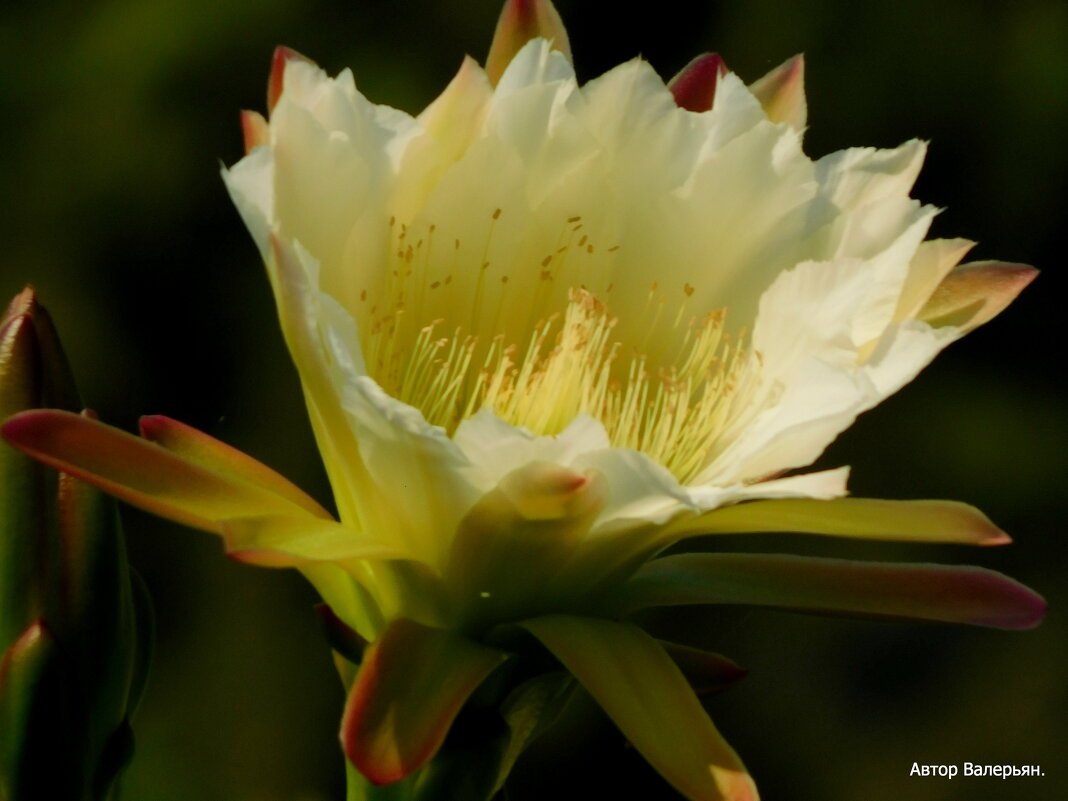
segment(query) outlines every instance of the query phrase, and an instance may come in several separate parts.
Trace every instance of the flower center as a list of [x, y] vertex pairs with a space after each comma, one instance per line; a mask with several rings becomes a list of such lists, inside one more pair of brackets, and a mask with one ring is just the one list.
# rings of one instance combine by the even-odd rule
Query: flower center
[[[695, 289], [684, 283], [675, 303], [652, 282], [642, 308], [613, 310], [624, 318], [608, 313], [613, 284], [603, 286], [604, 301], [583, 285], [576, 265], [566, 268], [567, 247], [525, 265], [535, 280], [514, 281], [540, 315], [517, 335], [502, 320], [509, 276], [503, 276], [494, 293], [487, 292], [485, 246], [476, 279], [444, 305], [430, 300], [448, 290], [465, 265], [454, 255], [453, 268], [438, 278], [444, 269], [432, 253], [435, 227], [430, 225], [427, 237], [408, 245], [409, 230], [402, 225], [395, 239], [382, 303], [373, 303], [367, 290], [361, 291], [361, 330], [367, 366], [373, 378], [391, 395], [420, 409], [429, 422], [452, 432], [460, 421], [487, 407], [506, 421], [540, 435], [560, 433], [578, 414], [586, 413], [603, 422], [613, 446], [637, 449], [667, 468], [683, 483], [692, 480], [723, 447], [759, 385], [759, 355], [746, 346], [744, 333], [732, 336], [724, 329], [724, 310], [695, 314], [687, 305]], [[583, 236], [580, 247], [587, 256], [597, 252]], [[560, 300], [558, 287], [545, 287], [559, 281], [566, 295]], [[460, 254], [463, 245], [456, 239], [454, 251]]]

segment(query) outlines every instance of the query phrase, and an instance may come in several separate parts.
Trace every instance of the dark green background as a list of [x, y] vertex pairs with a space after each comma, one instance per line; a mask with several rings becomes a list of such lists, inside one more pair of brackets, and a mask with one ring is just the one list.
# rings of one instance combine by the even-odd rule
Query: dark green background
[[[1003, 317], [949, 349], [928, 372], [841, 437], [821, 463], [853, 465], [853, 492], [884, 497], [949, 497], [980, 504], [1017, 542], [998, 550], [802, 541], [798, 538], [723, 543], [727, 548], [758, 547], [876, 558], [978, 563], [1007, 571], [1047, 595], [1052, 608], [1045, 625], [1031, 633], [821, 619], [771, 613], [694, 613], [704, 643], [732, 655], [753, 671], [745, 683], [711, 702], [710, 710], [771, 801], [1057, 800], [1068, 796], [1065, 666], [1068, 656], [1063, 509], [1068, 427], [1060, 384], [1064, 368], [1062, 230], [1068, 154], [1068, 5], [1054, 0], [853, 2], [806, 0], [692, 4], [659, 0], [637, 15], [616, 4], [560, 0], [583, 80], [640, 53], [668, 77], [699, 51], [716, 49], [750, 81], [797, 51], [807, 55], [810, 117], [805, 150], [814, 157], [851, 145], [894, 146], [914, 136], [933, 142], [915, 196], [944, 208], [933, 234], [979, 239], [973, 256], [1033, 263], [1044, 273]], [[329, 497], [258, 258], [223, 189], [217, 169], [242, 155], [237, 110], [262, 107], [270, 50], [285, 42], [334, 71], [350, 65], [369, 98], [415, 112], [436, 96], [466, 53], [483, 58], [498, 12], [497, 0], [461, 3], [264, 0], [83, 0], [79, 2], [7, 2], [0, 22], [0, 296], [33, 282], [58, 321], [86, 399], [107, 420], [131, 429], [140, 413], [162, 413], [187, 421], [263, 459], [325, 501]], [[342, 695], [310, 610], [314, 596], [297, 575], [242, 567], [225, 560], [216, 540], [130, 511], [125, 516], [133, 560], [150, 584], [158, 608], [159, 640], [154, 673], [136, 726], [140, 746], [123, 797], [132, 801], [340, 799], [341, 774], [335, 736]], [[573, 717], [520, 773], [514, 798], [675, 797], [593, 711]], [[911, 763], [964, 763], [1042, 764], [1044, 779], [910, 779]], [[674, 615], [652, 623], [668, 634], [684, 622]]]

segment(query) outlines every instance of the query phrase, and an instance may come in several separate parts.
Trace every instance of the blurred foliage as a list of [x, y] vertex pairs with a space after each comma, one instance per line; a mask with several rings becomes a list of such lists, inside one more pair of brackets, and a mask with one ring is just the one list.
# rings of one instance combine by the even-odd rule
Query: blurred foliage
[[[1053, 326], [1065, 288], [1059, 247], [1068, 170], [1068, 6], [1058, 0], [950, 0], [860, 4], [837, 0], [762, 0], [692, 3], [662, 0], [640, 15], [613, 5], [559, 0], [583, 80], [640, 53], [668, 77], [699, 51], [716, 49], [741, 76], [753, 80], [795, 52], [806, 52], [810, 110], [806, 149], [813, 157], [851, 145], [892, 146], [916, 136], [933, 142], [915, 196], [944, 208], [933, 234], [980, 239], [973, 256], [1030, 262], [1045, 272], [1005, 315], [950, 349], [918, 380], [840, 437], [821, 464], [852, 464], [854, 493], [890, 497], [951, 497], [980, 504], [1018, 543], [997, 551], [812, 542], [786, 537], [715, 544], [892, 559], [978, 563], [1004, 570], [1048, 595], [1049, 620], [1034, 633], [1009, 633], [700, 609], [705, 645], [735, 657], [754, 672], [738, 687], [711, 702], [711, 713], [751, 768], [766, 798], [796, 801], [1055, 798], [1068, 797], [1068, 780], [1055, 774], [1068, 740], [1063, 666], [1068, 663], [1061, 481], [1068, 471], [1068, 417], [1060, 384], [1062, 335]], [[242, 155], [237, 110], [263, 107], [270, 50], [281, 42], [312, 56], [331, 72], [351, 65], [362, 90], [374, 100], [416, 112], [444, 86], [466, 52], [483, 59], [498, 12], [497, 0], [391, 3], [384, 0], [8, 0], [0, 14], [0, 298], [32, 281], [56, 317], [86, 400], [109, 421], [130, 428], [140, 413], [164, 413], [204, 429], [274, 466], [325, 502], [329, 497], [258, 258], [218, 179], [218, 167]], [[145, 577], [159, 610], [159, 641], [155, 667], [137, 724], [139, 744], [123, 797], [153, 801], [340, 798], [343, 776], [335, 738], [342, 694], [311, 610], [314, 595], [295, 575], [240, 567], [222, 558], [216, 540], [125, 510], [133, 562]], [[612, 787], [626, 787], [628, 797], [674, 798], [603, 719], [586, 709], [522, 766], [513, 800], [611, 795]], [[1045, 779], [917, 779], [908, 775], [912, 763], [1044, 764]], [[668, 633], [680, 625], [676, 614], [656, 623]]]

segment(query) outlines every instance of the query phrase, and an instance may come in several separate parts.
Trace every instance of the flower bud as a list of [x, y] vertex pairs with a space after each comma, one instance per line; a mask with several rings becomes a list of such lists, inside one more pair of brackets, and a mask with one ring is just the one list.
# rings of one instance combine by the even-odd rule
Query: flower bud
[[[0, 444], [0, 649], [0, 798], [15, 800], [25, 798], [104, 799], [131, 753], [132, 743], [128, 719], [144, 685], [151, 625], [146, 594], [129, 569], [113, 500], [70, 476], [42, 467], [5, 444]], [[0, 419], [26, 408], [45, 406], [78, 409], [80, 405], [68, 365], [51, 320], [29, 287], [13, 299], [0, 323]]]

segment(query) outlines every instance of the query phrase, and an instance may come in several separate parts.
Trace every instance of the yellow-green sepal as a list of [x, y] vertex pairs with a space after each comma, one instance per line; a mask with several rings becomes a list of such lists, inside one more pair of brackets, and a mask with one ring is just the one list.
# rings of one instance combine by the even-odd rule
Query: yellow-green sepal
[[736, 753], [720, 735], [677, 665], [654, 638], [632, 624], [598, 618], [554, 615], [525, 620], [519, 624], [537, 638], [589, 692], [628, 739], [670, 784], [691, 801], [755, 801], [758, 797], [755, 786]]
[[802, 54], [798, 54], [772, 70], [750, 85], [749, 89], [760, 102], [770, 121], [777, 123], [786, 123], [799, 132], [804, 129], [807, 121], [807, 105], [804, 87], [804, 59]]
[[807, 498], [750, 501], [724, 507], [697, 516], [683, 517], [666, 527], [660, 535], [665, 541], [676, 541], [685, 537], [713, 534], [784, 532], [891, 541], [905, 541], [989, 545], [1008, 544], [1011, 539], [976, 507], [953, 501], [931, 500], [902, 501], [861, 498], [841, 498], [826, 500]]

